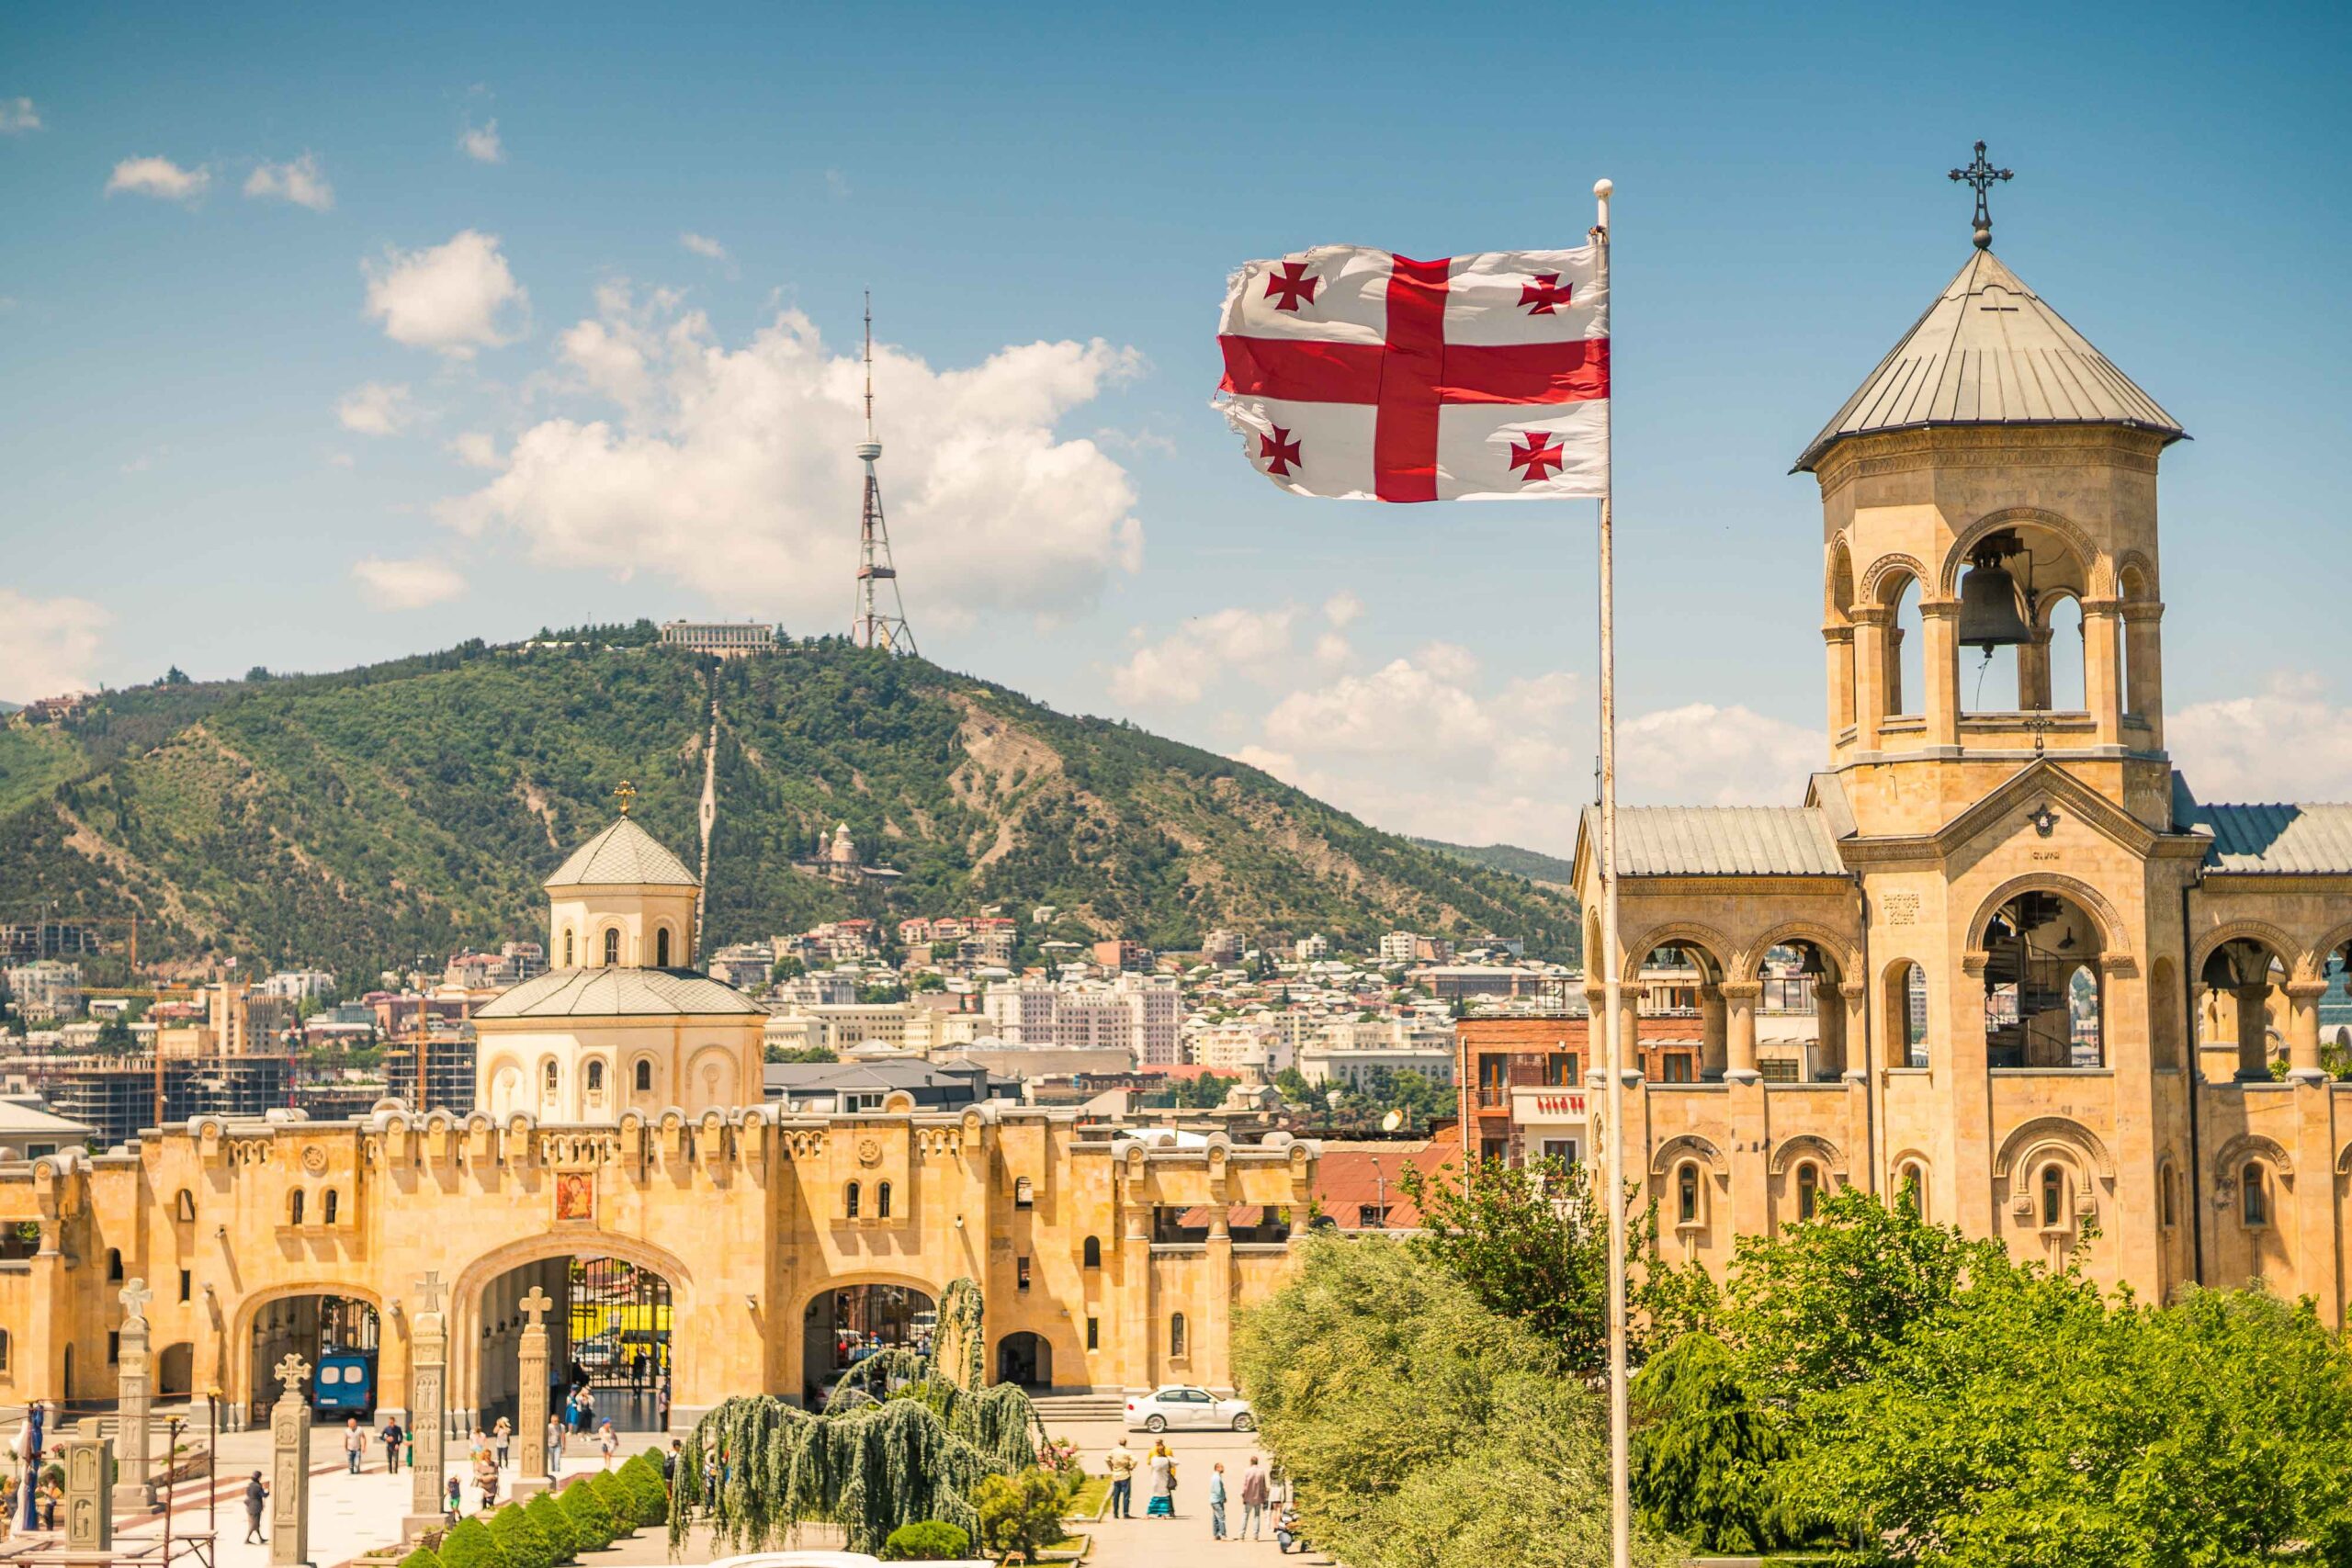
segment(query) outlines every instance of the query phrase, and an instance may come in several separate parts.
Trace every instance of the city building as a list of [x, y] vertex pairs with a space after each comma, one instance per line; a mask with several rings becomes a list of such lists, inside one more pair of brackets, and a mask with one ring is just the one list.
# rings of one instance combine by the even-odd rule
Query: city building
[[312, 970], [277, 971], [261, 981], [254, 988], [261, 996], [295, 1004], [322, 1000], [335, 994], [337, 987], [336, 976], [331, 972]]
[[[1557, 1015], [1473, 1017], [1457, 1020], [1454, 1077], [1461, 1101], [1464, 1145], [1479, 1158], [1518, 1165], [1545, 1155], [1578, 1159], [1591, 1149], [1586, 1090], [1604, 1043], [1591, 1030], [1589, 1017]], [[1663, 1085], [1694, 1082], [1699, 1077], [1700, 1022], [1694, 1016], [1644, 1017], [1634, 1054], [1646, 1080]]]
[[1244, 942], [1238, 933], [1220, 929], [1209, 931], [1204, 938], [1202, 953], [1204, 962], [1219, 965], [1228, 965], [1238, 963], [1243, 955]]
[[1413, 962], [1416, 956], [1419, 939], [1413, 931], [1396, 931], [1384, 934], [1379, 945], [1379, 957], [1382, 963], [1404, 964]]
[[[1602, 949], [1590, 814], [1574, 860], [1594, 1010], [1599, 973], [1670, 947], [1698, 972], [1702, 1069], [1691, 1083], [1646, 1076], [1625, 1094], [1626, 1175], [1658, 1202], [1664, 1251], [1721, 1269], [1740, 1235], [1773, 1231], [1838, 1183], [1885, 1194], [2031, 1260], [2077, 1264], [2091, 1280], [2161, 1302], [2187, 1283], [2260, 1281], [2342, 1325], [2352, 1223], [2342, 1177], [2352, 1094], [2323, 1055], [2320, 1015], [2352, 936], [2352, 806], [2219, 804], [2200, 797], [2165, 752], [2158, 469], [2180, 426], [1986, 249], [1980, 249], [1797, 460], [1821, 494], [1823, 595], [1790, 611], [1824, 624], [1827, 761], [1797, 805], [1755, 808], [1626, 807], [1620, 816], [1621, 946]], [[1759, 1006], [1791, 956], [1819, 1002], [1801, 1077], [1766, 1074]]]
[[778, 630], [775, 626], [755, 622], [695, 622], [681, 620], [663, 623], [659, 630], [663, 646], [683, 648], [694, 652], [733, 658], [774, 651], [778, 645]]
[[28, 1021], [44, 1022], [80, 1012], [82, 1006], [82, 972], [79, 964], [52, 958], [45, 958], [6, 968], [5, 977], [16, 1011]]

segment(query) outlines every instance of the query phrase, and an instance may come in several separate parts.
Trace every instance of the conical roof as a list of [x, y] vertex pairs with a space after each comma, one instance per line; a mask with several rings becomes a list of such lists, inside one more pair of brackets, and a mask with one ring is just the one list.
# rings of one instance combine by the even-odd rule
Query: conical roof
[[2148, 430], [2173, 441], [2186, 435], [2177, 422], [1987, 250], [1978, 250], [1907, 333], [1808, 446], [1792, 471], [1810, 471], [1833, 444], [1853, 435], [1931, 426], [2108, 423]]
[[543, 886], [549, 889], [577, 886], [698, 886], [697, 879], [683, 862], [630, 818], [624, 815], [576, 850]]

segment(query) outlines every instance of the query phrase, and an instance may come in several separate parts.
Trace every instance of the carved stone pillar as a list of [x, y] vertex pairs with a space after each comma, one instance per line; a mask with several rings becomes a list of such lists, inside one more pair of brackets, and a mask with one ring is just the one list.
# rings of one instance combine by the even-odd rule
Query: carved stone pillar
[[1957, 600], [1923, 601], [1920, 606], [1924, 647], [1919, 667], [1926, 690], [1917, 700], [1906, 694], [1906, 701], [1924, 702], [1928, 745], [1947, 748], [1959, 745], [1958, 723], [1960, 707], [1958, 683]]
[[1867, 1005], [1869, 987], [1867, 982], [1860, 979], [1847, 979], [1836, 987], [1835, 1004], [1842, 1006], [1844, 1018], [1843, 1035], [1846, 1055], [1839, 1069], [1842, 1074], [1850, 1074], [1862, 1066], [1858, 1054], [1868, 1039]]
[[1854, 626], [1841, 623], [1824, 626], [1823, 634], [1826, 649], [1827, 671], [1828, 724], [1833, 745], [1843, 732], [1856, 724], [1856, 642]]
[[2120, 688], [2122, 664], [2120, 606], [2113, 598], [2082, 601], [2086, 701], [2095, 720], [2096, 739], [2102, 745], [2120, 744], [2124, 696]]
[[66, 1551], [70, 1553], [107, 1554], [111, 1552], [113, 1538], [113, 1496], [108, 1478], [113, 1469], [113, 1442], [96, 1434], [96, 1421], [85, 1422], [78, 1436], [59, 1445], [60, 1459], [64, 1472], [63, 1510]]
[[2233, 987], [2236, 1014], [2238, 1055], [2236, 1076], [2243, 1080], [2267, 1079], [2269, 1076], [2267, 1033], [2267, 1008], [2269, 987], [2266, 981]]
[[412, 1355], [409, 1428], [414, 1439], [411, 1509], [403, 1527], [409, 1535], [441, 1527], [445, 1520], [443, 1493], [447, 1410], [447, 1344], [444, 1319], [439, 1307], [441, 1289], [436, 1271], [428, 1271], [415, 1282], [421, 1309], [412, 1315]]
[[2124, 709], [2143, 720], [2149, 728], [2148, 748], [2156, 750], [2164, 745], [2162, 665], [2160, 624], [2164, 605], [2154, 599], [2125, 602], [2120, 607], [2126, 659], [2122, 699]]
[[517, 1304], [527, 1320], [520, 1335], [517, 1362], [517, 1426], [515, 1446], [518, 1458], [516, 1473], [509, 1487], [512, 1495], [523, 1497], [546, 1486], [549, 1472], [547, 1453], [548, 1335], [542, 1317], [556, 1303], [537, 1284]]
[[142, 1309], [153, 1294], [141, 1278], [131, 1278], [119, 1293], [128, 1312], [119, 1337], [119, 1437], [121, 1463], [113, 1500], [117, 1510], [141, 1510], [153, 1506], [150, 1467], [151, 1436], [151, 1363], [149, 1325]]
[[299, 1355], [289, 1354], [279, 1363], [276, 1373], [285, 1389], [269, 1412], [272, 1438], [271, 1527], [268, 1537], [269, 1560], [274, 1568], [296, 1568], [309, 1562], [308, 1506], [311, 1425], [311, 1409], [301, 1386], [311, 1369]]
[[1860, 607], [1853, 613], [1853, 665], [1855, 683], [1856, 745], [1862, 750], [1874, 750], [1879, 748], [1881, 721], [1888, 710], [1887, 671], [1891, 613], [1883, 607]]
[[2293, 1080], [2324, 1082], [2329, 1077], [2321, 1061], [2319, 1003], [2330, 988], [2327, 980], [2322, 979], [2290, 981], [2283, 987], [2289, 1002], [2288, 1040], [2290, 1065], [2289, 1077]]
[[1760, 981], [1725, 981], [1718, 987], [1727, 1007], [1727, 1062], [1724, 1075], [1726, 1081], [1755, 1082], [1760, 1077], [1757, 1055], [1755, 1008], [1763, 989]]
[[1727, 1028], [1725, 1001], [1721, 987], [1713, 984], [1702, 984], [1699, 991], [1702, 1015], [1702, 1079], [1709, 1081], [1721, 1081], [1726, 1066]]

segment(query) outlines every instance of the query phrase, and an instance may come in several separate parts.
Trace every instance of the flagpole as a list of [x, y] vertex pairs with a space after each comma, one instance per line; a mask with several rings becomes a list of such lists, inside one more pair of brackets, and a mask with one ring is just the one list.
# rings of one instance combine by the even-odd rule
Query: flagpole
[[[1621, 1004], [1615, 771], [1615, 668], [1613, 585], [1613, 438], [1615, 389], [1612, 373], [1603, 452], [1603, 484], [1599, 511], [1598, 547], [1600, 660], [1600, 831], [1597, 849], [1602, 900], [1599, 962], [1604, 965], [1603, 987], [1607, 1136], [1605, 1165], [1609, 1257], [1607, 1276], [1611, 1551], [1612, 1568], [1630, 1568], [1630, 1529], [1625, 1236], [1623, 1111], [1625, 1051]], [[1614, 310], [1609, 289], [1611, 181], [1603, 178], [1595, 184], [1597, 272], [1602, 296], [1611, 305], [1611, 353], [1613, 365]], [[1588, 971], [1596, 958], [1586, 954]]]

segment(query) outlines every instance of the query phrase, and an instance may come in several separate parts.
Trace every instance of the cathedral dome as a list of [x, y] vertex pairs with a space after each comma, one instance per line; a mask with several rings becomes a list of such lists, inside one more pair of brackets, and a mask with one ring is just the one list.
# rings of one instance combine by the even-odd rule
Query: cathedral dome
[[679, 858], [626, 814], [578, 848], [543, 885], [548, 890], [574, 886], [652, 886], [699, 887], [698, 880]]

